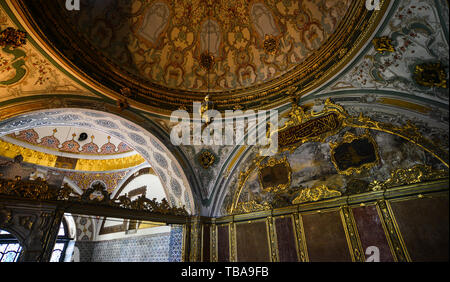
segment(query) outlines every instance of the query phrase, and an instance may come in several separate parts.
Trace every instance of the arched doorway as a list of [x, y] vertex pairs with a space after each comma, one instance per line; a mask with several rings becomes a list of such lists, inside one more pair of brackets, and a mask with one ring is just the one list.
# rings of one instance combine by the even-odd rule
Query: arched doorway
[[41, 110], [16, 116], [0, 122], [0, 137], [16, 132], [35, 128], [60, 126], [82, 128], [99, 131], [118, 139], [124, 142], [143, 157], [152, 167], [162, 184], [167, 196], [176, 199], [170, 204], [176, 204], [181, 207], [184, 206], [189, 213], [196, 214], [196, 205], [190, 184], [180, 164], [167, 147], [150, 132], [139, 125], [117, 115], [100, 111], [75, 108], [65, 109], [61, 109]]

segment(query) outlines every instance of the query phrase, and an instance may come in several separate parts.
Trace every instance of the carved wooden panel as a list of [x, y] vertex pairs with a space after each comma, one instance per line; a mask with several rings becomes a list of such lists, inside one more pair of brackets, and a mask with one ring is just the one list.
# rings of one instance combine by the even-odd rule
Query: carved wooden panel
[[205, 224], [203, 225], [202, 244], [202, 261], [205, 262], [210, 262], [210, 237], [211, 239], [210, 232], [211, 228], [209, 224]]

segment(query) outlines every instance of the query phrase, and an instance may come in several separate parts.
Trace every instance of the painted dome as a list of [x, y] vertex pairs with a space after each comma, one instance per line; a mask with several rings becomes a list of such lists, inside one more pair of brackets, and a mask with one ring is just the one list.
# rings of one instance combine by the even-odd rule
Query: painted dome
[[357, 41], [363, 43], [370, 31], [376, 24], [371, 12], [365, 8], [363, 1], [337, 0], [324, 1], [314, 0], [303, 1], [281, 0], [183, 0], [81, 1], [80, 10], [67, 11], [63, 1], [58, 4], [40, 0], [24, 4], [38, 25], [47, 27], [46, 36], [76, 67], [91, 75], [93, 79], [134, 100], [161, 110], [173, 110], [182, 107], [192, 107], [192, 102], [202, 100], [208, 92], [219, 110], [258, 108], [279, 104], [290, 100], [286, 92], [305, 92], [318, 86], [340, 66]]

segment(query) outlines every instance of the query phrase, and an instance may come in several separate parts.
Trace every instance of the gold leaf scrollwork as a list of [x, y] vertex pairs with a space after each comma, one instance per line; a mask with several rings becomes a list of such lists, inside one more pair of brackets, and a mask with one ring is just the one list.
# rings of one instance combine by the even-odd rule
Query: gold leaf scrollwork
[[[49, 186], [46, 181], [39, 178], [35, 180], [21, 180], [19, 176], [16, 180], [12, 180], [0, 179], [0, 194], [19, 198], [23, 198], [42, 201], [43, 200], [77, 202], [85, 204], [99, 204], [114, 207], [146, 211], [161, 214], [182, 215], [184, 216], [188, 214], [184, 207], [171, 207], [165, 198], [159, 202], [155, 199], [151, 200], [141, 196], [132, 201], [126, 194], [115, 200], [110, 199], [109, 193], [99, 183], [88, 189], [80, 196], [71, 196], [73, 190], [66, 184], [61, 188], [57, 189]], [[0, 212], [5, 219], [1, 219], [4, 221], [10, 220], [10, 216], [1, 209]]]
[[12, 211], [3, 207], [0, 206], [0, 224], [5, 225], [10, 224], [12, 219]]
[[315, 202], [320, 200], [332, 198], [341, 196], [341, 192], [334, 190], [329, 189], [329, 188], [324, 185], [319, 185], [321, 186], [311, 188], [307, 188], [300, 190], [300, 192], [298, 196], [292, 201], [292, 204], [299, 204], [309, 202]]
[[369, 184], [370, 190], [377, 191], [399, 186], [406, 185], [428, 181], [442, 179], [450, 177], [448, 171], [442, 170], [433, 170], [431, 166], [421, 164], [417, 164], [410, 168], [404, 169], [397, 169], [391, 173], [390, 178], [383, 182], [378, 181], [374, 181]]
[[445, 70], [440, 62], [435, 63], [427, 63], [421, 64], [416, 66], [414, 72], [414, 78], [416, 82], [420, 85], [428, 87], [432, 87], [447, 88], [447, 76]]
[[395, 50], [393, 44], [392, 46], [392, 41], [389, 37], [385, 36], [381, 36], [383, 37], [374, 38], [372, 41], [372, 43], [375, 49], [378, 53], [382, 53], [386, 51], [389, 52], [394, 52]]
[[363, 128], [368, 129], [384, 132], [398, 136], [420, 147], [431, 154], [442, 162], [445, 166], [449, 167], [448, 160], [448, 151], [442, 148], [429, 139], [425, 137], [420, 133], [418, 129], [412, 122], [408, 120], [404, 126], [396, 126], [388, 123], [375, 121], [368, 117], [363, 116], [362, 113], [358, 116], [350, 116], [346, 117], [343, 121], [343, 127]]
[[264, 202], [260, 204], [253, 200], [251, 201], [238, 203], [236, 209], [233, 210], [233, 214], [237, 214], [248, 213], [252, 212], [268, 210], [272, 209], [272, 207], [269, 203], [265, 202]]
[[8, 180], [0, 179], [0, 194], [8, 195], [36, 200], [50, 200], [55, 198], [57, 194], [57, 189], [50, 189], [47, 183], [43, 179], [39, 178], [33, 181], [22, 181], [19, 176], [16, 180]]
[[18, 30], [14, 28], [10, 27], [9, 27], [4, 30], [0, 32], [0, 47], [4, 47], [9, 46], [16, 48], [21, 47], [26, 44], [26, 39], [27, 35], [26, 32]]

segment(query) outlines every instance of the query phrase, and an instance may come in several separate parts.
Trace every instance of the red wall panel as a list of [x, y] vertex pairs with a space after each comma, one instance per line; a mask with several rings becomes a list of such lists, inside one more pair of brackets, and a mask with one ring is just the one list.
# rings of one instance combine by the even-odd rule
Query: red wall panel
[[[364, 252], [366, 252], [367, 248], [373, 246], [378, 248], [379, 252], [379, 256], [380, 262], [393, 262], [394, 260], [379, 216], [375, 205], [353, 208], [352, 210], [357, 228], [358, 232]], [[371, 256], [366, 254], [366, 258]]]
[[292, 217], [287, 217], [281, 218], [275, 218], [275, 224], [277, 240], [278, 249], [278, 253], [280, 262], [294, 262], [298, 261], [298, 257], [297, 252], [295, 231], [293, 226]]

